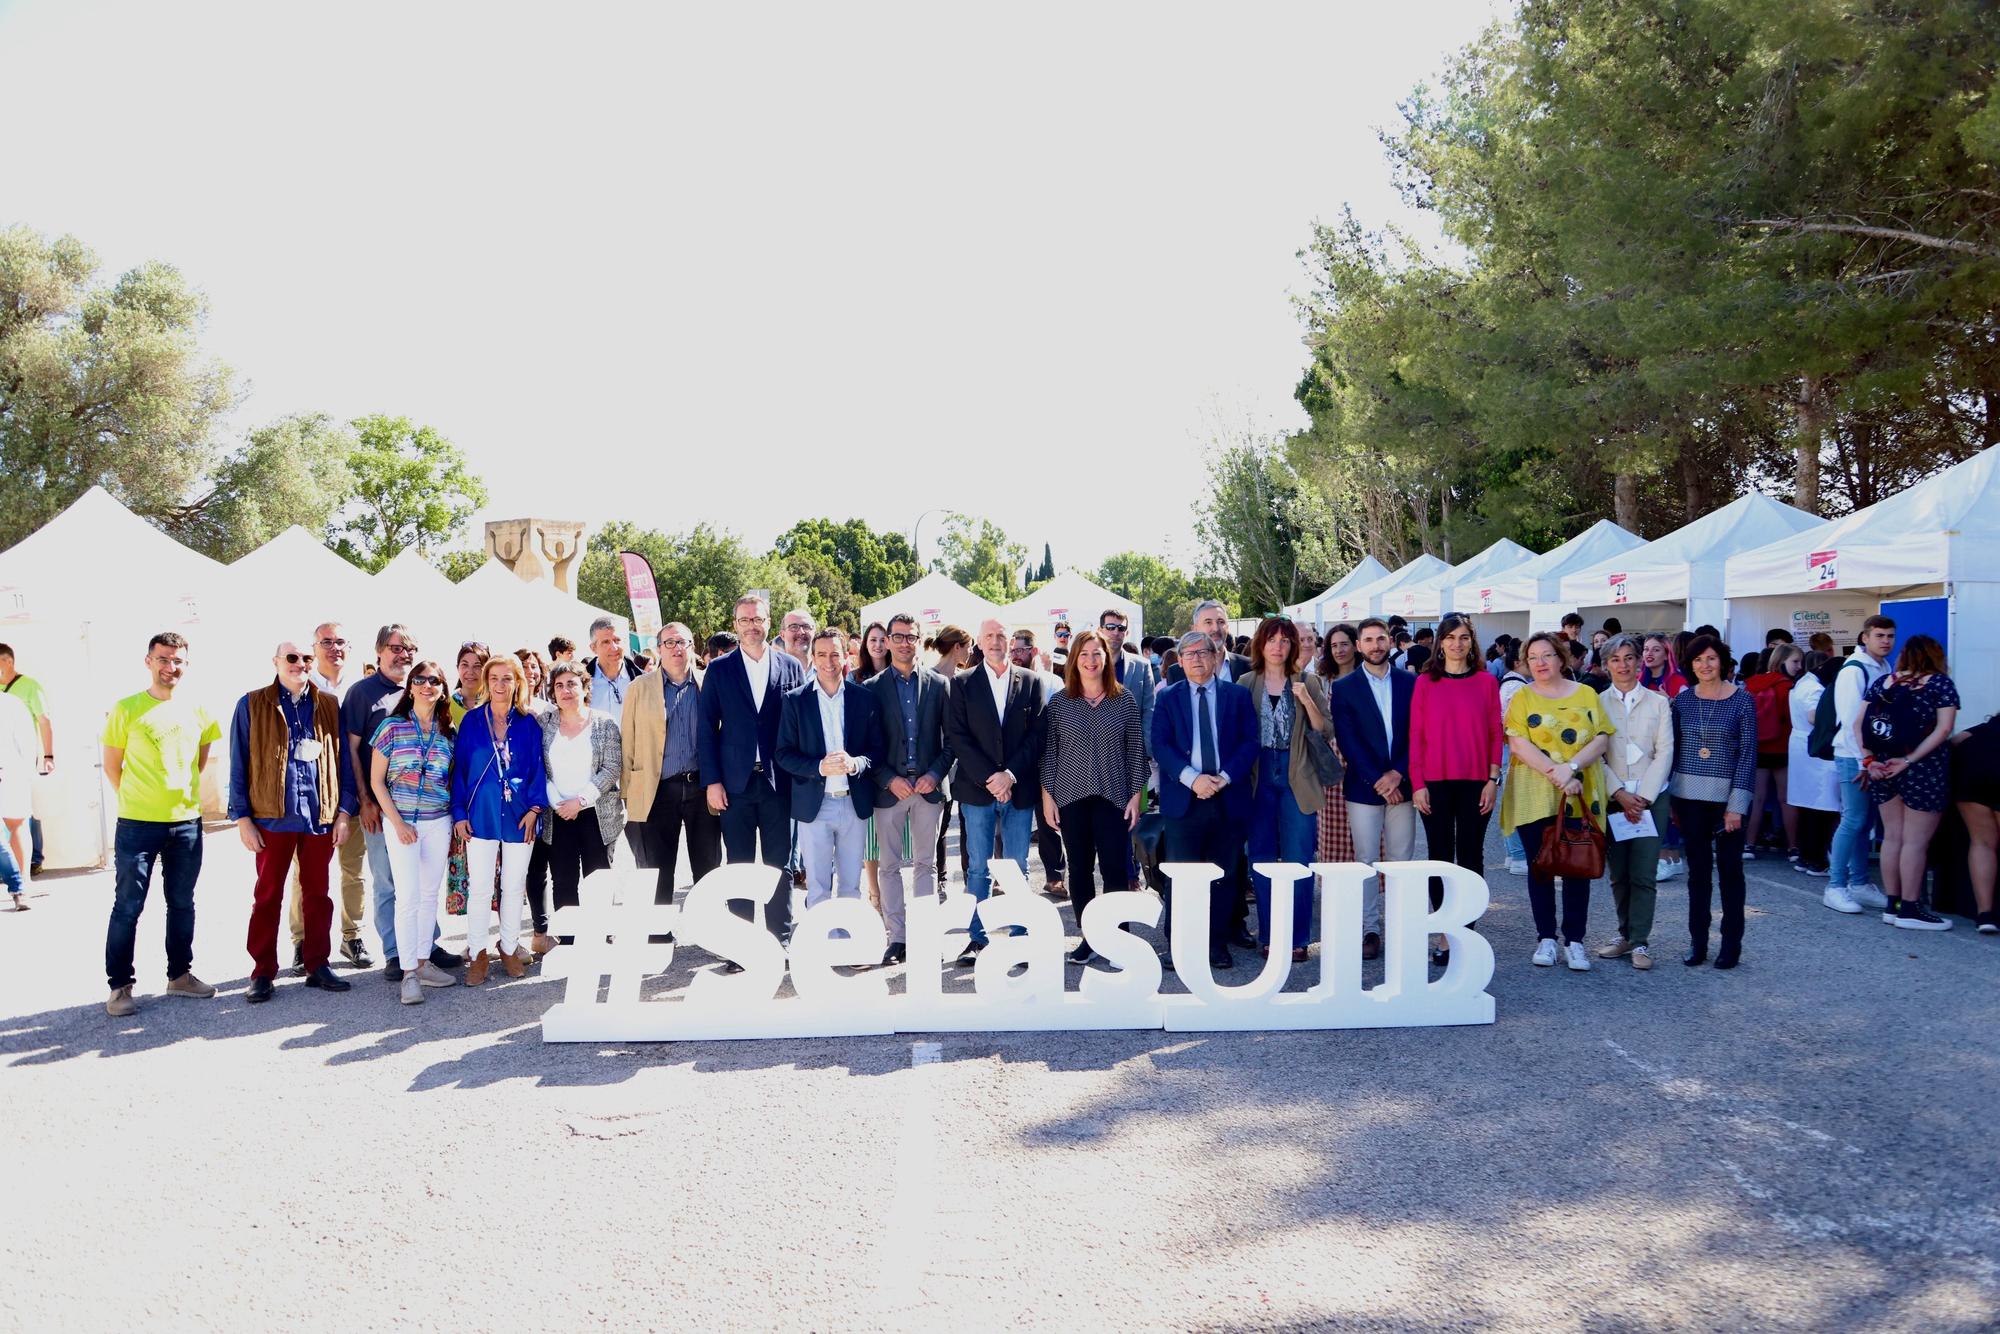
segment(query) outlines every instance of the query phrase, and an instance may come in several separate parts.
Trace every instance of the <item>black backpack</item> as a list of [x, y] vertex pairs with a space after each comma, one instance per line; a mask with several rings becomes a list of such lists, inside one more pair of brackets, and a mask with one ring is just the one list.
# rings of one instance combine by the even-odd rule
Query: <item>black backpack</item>
[[1841, 666], [1835, 677], [1835, 683], [1828, 686], [1817, 703], [1812, 727], [1807, 740], [1807, 750], [1811, 758], [1829, 761], [1834, 759], [1833, 745], [1839, 726], [1835, 697], [1839, 676], [1851, 667], [1863, 670], [1865, 692], [1866, 678], [1865, 668], [1859, 661], [1857, 655]]
[[1876, 699], [1868, 702], [1861, 727], [1870, 754], [1878, 758], [1903, 758], [1911, 754], [1935, 726], [1937, 711], [1922, 698], [1916, 688], [1891, 677]]

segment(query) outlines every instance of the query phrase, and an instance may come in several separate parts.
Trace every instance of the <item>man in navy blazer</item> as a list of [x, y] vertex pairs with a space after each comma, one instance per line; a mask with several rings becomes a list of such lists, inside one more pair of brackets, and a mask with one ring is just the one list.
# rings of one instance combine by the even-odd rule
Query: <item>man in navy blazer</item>
[[[1390, 665], [1392, 647], [1386, 623], [1371, 617], [1357, 626], [1358, 669], [1332, 683], [1328, 691], [1330, 716], [1345, 765], [1343, 791], [1357, 858], [1363, 862], [1407, 860], [1414, 856], [1417, 819], [1411, 796], [1408, 761], [1410, 716], [1415, 676]], [[1380, 957], [1382, 911], [1379, 882], [1373, 895], [1366, 895], [1363, 958]]]
[[[775, 889], [765, 906], [765, 927], [782, 942], [791, 928], [789, 860], [791, 777], [777, 764], [777, 742], [785, 694], [802, 684], [805, 673], [797, 660], [768, 645], [769, 605], [762, 597], [746, 594], [733, 607], [738, 648], [709, 665], [701, 690], [705, 717], [698, 763], [709, 806], [720, 818], [726, 861], [731, 864], [757, 861], [761, 842], [762, 861], [775, 869]], [[731, 903], [731, 910], [747, 918], [752, 915], [745, 905]], [[742, 971], [731, 963], [724, 971]]]
[[[962, 808], [964, 839], [970, 851], [966, 888], [975, 900], [984, 901], [990, 894], [989, 860], [997, 826], [1004, 857], [1017, 863], [1025, 876], [1034, 812], [1040, 803], [1039, 773], [1046, 695], [1043, 675], [1009, 663], [1009, 635], [1003, 623], [990, 618], [981, 623], [978, 639], [983, 661], [953, 679], [945, 727], [947, 741], [956, 763], [951, 792]], [[959, 964], [971, 964], [986, 944], [987, 933], [976, 913]]]
[[791, 777], [791, 815], [798, 823], [799, 852], [807, 880], [807, 909], [837, 894], [858, 899], [862, 893], [861, 875], [868, 825], [874, 807], [875, 783], [885, 756], [877, 699], [869, 690], [844, 679], [848, 643], [842, 630], [818, 629], [808, 643], [815, 676], [786, 694], [777, 747], [778, 766]]
[[[1215, 679], [1214, 671], [1219, 655], [1207, 634], [1196, 630], [1182, 637], [1178, 648], [1184, 679], [1164, 687], [1156, 696], [1152, 727], [1152, 751], [1160, 772], [1159, 793], [1163, 825], [1162, 862], [1211, 862], [1222, 868], [1223, 876], [1211, 886], [1209, 960], [1212, 968], [1233, 968], [1225, 937], [1233, 918], [1230, 874], [1244, 846], [1251, 807], [1251, 780], [1258, 757], [1258, 726], [1251, 697], [1243, 687]], [[1167, 907], [1171, 914], [1171, 882]]]

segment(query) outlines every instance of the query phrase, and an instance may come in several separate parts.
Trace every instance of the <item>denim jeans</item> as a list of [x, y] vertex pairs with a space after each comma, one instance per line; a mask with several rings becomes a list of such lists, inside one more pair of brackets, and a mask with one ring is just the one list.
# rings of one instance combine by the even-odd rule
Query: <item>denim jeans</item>
[[121, 819], [117, 822], [114, 844], [115, 889], [106, 942], [106, 968], [108, 983], [113, 990], [135, 984], [134, 963], [137, 924], [145, 906], [155, 864], [159, 863], [167, 913], [166, 934], [167, 974], [170, 981], [191, 971], [195, 918], [194, 893], [204, 853], [199, 819], [172, 823]]
[[[991, 894], [991, 877], [988, 862], [997, 825], [999, 831], [1003, 856], [1018, 864], [1025, 878], [1034, 819], [1033, 810], [995, 804], [975, 805], [966, 802], [962, 807], [966, 842], [972, 853], [966, 879], [968, 893], [982, 904]], [[969, 931], [971, 941], [982, 944], [988, 939], [984, 924], [975, 912]]]
[[4, 887], [9, 894], [19, 894], [23, 892], [22, 874], [12, 855], [11, 848], [5, 838], [0, 838], [0, 887]]
[[[1263, 749], [1247, 844], [1250, 863], [1281, 861], [1311, 864], [1317, 841], [1317, 813], [1301, 813], [1289, 779], [1290, 749]], [[1292, 883], [1293, 917], [1290, 948], [1305, 948], [1310, 936], [1315, 881], [1310, 875]], [[1270, 946], [1271, 886], [1269, 878], [1253, 869], [1251, 875], [1258, 912], [1257, 938], [1260, 945]]]
[[[396, 897], [393, 869], [390, 860], [387, 841], [389, 835], [386, 823], [383, 829], [374, 833], [363, 833], [369, 878], [372, 884], [372, 902], [382, 958], [386, 961], [399, 958], [396, 921]], [[437, 940], [437, 927], [434, 922], [432, 944]]]
[[1839, 824], [1833, 838], [1829, 859], [1829, 887], [1867, 887], [1869, 883], [1869, 833], [1874, 816], [1873, 805], [1865, 789], [1855, 781], [1861, 769], [1858, 759], [1836, 758], [1835, 763], [1841, 812]]

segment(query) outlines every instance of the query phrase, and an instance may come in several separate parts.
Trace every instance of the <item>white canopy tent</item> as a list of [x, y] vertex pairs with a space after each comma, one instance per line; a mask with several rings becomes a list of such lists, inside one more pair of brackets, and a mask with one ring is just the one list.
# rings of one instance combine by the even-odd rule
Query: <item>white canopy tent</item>
[[980, 621], [991, 618], [1011, 624], [1007, 611], [998, 605], [965, 589], [947, 576], [935, 571], [926, 574], [912, 585], [864, 607], [861, 613], [862, 624], [877, 620], [886, 621], [890, 615], [904, 613], [915, 616], [926, 633], [932, 633], [946, 625], [956, 625], [976, 638]]
[[[423, 657], [439, 661], [449, 674], [455, 672], [454, 656], [457, 645], [465, 639], [479, 637], [470, 609], [458, 595], [458, 587], [414, 547], [405, 547], [371, 578], [378, 587], [379, 620], [367, 629], [361, 652], [372, 659], [374, 634], [382, 624], [399, 623], [406, 625], [418, 644]], [[578, 639], [577, 633], [565, 631], [569, 638]]]
[[1431, 553], [1424, 553], [1384, 577], [1349, 594], [1346, 600], [1358, 610], [1353, 614], [1364, 616], [1408, 615], [1404, 607], [1412, 600], [1414, 587], [1451, 570], [1449, 563]]
[[[115, 798], [103, 782], [99, 738], [111, 704], [149, 685], [143, 663], [148, 639], [158, 631], [180, 632], [190, 644], [181, 695], [207, 706], [227, 728], [228, 710], [243, 687], [216, 614], [226, 595], [225, 567], [187, 548], [131, 512], [100, 487], [93, 487], [49, 523], [0, 554], [0, 640], [15, 648], [17, 669], [43, 683], [57, 752], [53, 774], [35, 781], [35, 809], [44, 826], [46, 866], [55, 869], [101, 864], [108, 855]], [[212, 765], [203, 790], [211, 805], [220, 793]]]
[[[1014, 627], [1031, 627], [1043, 632], [1059, 621], [1068, 621], [1075, 631], [1096, 625], [1102, 612], [1113, 607], [1122, 612], [1130, 624], [1127, 642], [1136, 645], [1144, 636], [1142, 609], [1138, 603], [1107, 590], [1076, 571], [1065, 571], [1026, 596], [1001, 609], [1001, 617]], [[1045, 636], [1038, 640], [1045, 647], [1052, 646]]]
[[[1936, 597], [1947, 601], [1946, 644], [1952, 675], [1962, 700], [1961, 723], [1970, 726], [2000, 708], [2000, 447], [1984, 452], [1872, 506], [1729, 558], [1723, 576], [1737, 642], [1760, 644], [1767, 629], [1783, 626], [1797, 636], [1818, 618], [1837, 617], [1836, 649], [1844, 651], [1853, 643], [1846, 624], [1854, 613], [1873, 613], [1884, 601]], [[1899, 625], [1899, 641], [1911, 631]]]
[[1345, 615], [1331, 615], [1349, 593], [1377, 581], [1390, 573], [1387, 567], [1371, 555], [1367, 555], [1346, 574], [1312, 598], [1283, 608], [1282, 613], [1293, 620], [1311, 620], [1319, 631], [1341, 619]]
[[1591, 628], [1615, 615], [1629, 631], [1675, 631], [1706, 623], [1728, 628], [1729, 605], [1723, 594], [1724, 565], [1730, 556], [1822, 524], [1818, 517], [1754, 491], [1668, 534], [1591, 567], [1564, 575], [1560, 582], [1560, 600], [1576, 608]]
[[[467, 639], [477, 639], [497, 654], [527, 646], [545, 654], [548, 638], [559, 633], [577, 641], [579, 658], [588, 656], [589, 627], [595, 619], [609, 615], [618, 626], [621, 639], [630, 632], [629, 618], [584, 603], [543, 580], [524, 581], [498, 560], [491, 559], [454, 587], [452, 610]], [[440, 654], [454, 651], [457, 643], [430, 645], [419, 639], [427, 657], [438, 659], [448, 672], [455, 672], [455, 665]]]
[[1533, 629], [1556, 629], [1563, 614], [1572, 608], [1560, 602], [1560, 580], [1568, 573], [1587, 568], [1644, 544], [1644, 540], [1609, 520], [1602, 520], [1554, 549], [1496, 574], [1454, 585], [1454, 609], [1480, 616], [1485, 639], [1502, 632], [1520, 637]]
[[[322, 540], [296, 524], [226, 567], [225, 578], [232, 619], [252, 620], [257, 640], [291, 637], [310, 650], [305, 638], [316, 624], [331, 620], [341, 622], [350, 641], [349, 662], [356, 676], [371, 658], [372, 635], [380, 619], [382, 599], [391, 589], [329, 549]], [[311, 624], [291, 624], [295, 618]]]
[[1402, 614], [1411, 621], [1430, 621], [1456, 610], [1455, 593], [1458, 585], [1477, 582], [1534, 558], [1536, 553], [1510, 539], [1502, 538], [1466, 561], [1430, 576], [1404, 590]]

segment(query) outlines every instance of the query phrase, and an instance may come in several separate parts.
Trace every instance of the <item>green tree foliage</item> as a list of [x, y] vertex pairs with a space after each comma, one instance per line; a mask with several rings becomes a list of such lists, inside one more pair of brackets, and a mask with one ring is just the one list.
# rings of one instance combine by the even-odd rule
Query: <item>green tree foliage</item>
[[1993, 70], [2000, 57], [2000, 9], [1968, 0], [1526, 0], [1513, 23], [1495, 27], [1454, 61], [1438, 89], [1418, 89], [1386, 146], [1405, 198], [1437, 215], [1452, 250], [1431, 255], [1398, 234], [1369, 235], [1350, 216], [1317, 229], [1304, 256], [1313, 286], [1301, 307], [1313, 358], [1297, 394], [1312, 423], [1286, 444], [1286, 462], [1329, 507], [1333, 566], [1369, 551], [1392, 565], [1424, 550], [1459, 558], [1502, 534], [1541, 548], [1607, 515], [1648, 536], [1669, 530], [1752, 487], [1826, 514], [1865, 504], [2000, 439], [2000, 347], [1991, 318], [2000, 296], [2000, 124]]
[[652, 566], [664, 620], [682, 620], [700, 640], [715, 632], [732, 629], [732, 605], [738, 596], [753, 589], [765, 589], [771, 601], [774, 625], [786, 609], [809, 604], [809, 591], [781, 557], [755, 555], [738, 536], [702, 523], [686, 534], [671, 535], [625, 522], [611, 522], [591, 534], [578, 574], [578, 594], [585, 602], [629, 617], [630, 603], [619, 553], [628, 549], [644, 555]]
[[347, 462], [354, 481], [354, 500], [336, 527], [334, 548], [353, 563], [369, 571], [378, 571], [402, 550], [412, 546], [427, 557], [461, 538], [473, 513], [488, 499], [484, 482], [470, 470], [459, 448], [431, 427], [413, 425], [408, 418], [372, 414], [352, 423], [358, 438]]
[[[1193, 598], [1193, 586], [1187, 576], [1156, 555], [1127, 550], [1107, 557], [1093, 576], [1096, 583], [1139, 604], [1142, 610], [1145, 631], [1149, 636], [1176, 632], [1176, 610]], [[1085, 615], [1094, 616], [1100, 608]]]
[[187, 504], [170, 508], [162, 517], [163, 526], [181, 542], [227, 563], [254, 549], [295, 524], [323, 537], [354, 491], [349, 459], [357, 441], [352, 432], [324, 414], [299, 414], [253, 430], [244, 446], [219, 463], [205, 491]]
[[1020, 574], [1027, 562], [1027, 548], [1009, 539], [1005, 532], [990, 521], [955, 513], [947, 517], [934, 568], [945, 574], [966, 589], [1001, 605], [1012, 602], [1024, 594]]
[[229, 369], [199, 355], [196, 339], [207, 305], [173, 267], [146, 263], [107, 285], [95, 281], [97, 258], [76, 238], [45, 239], [23, 225], [0, 229], [0, 542], [11, 542], [54, 517], [92, 485], [101, 485], [135, 512], [158, 521], [197, 491], [216, 456], [211, 432], [234, 402]]
[[803, 552], [819, 553], [845, 573], [854, 594], [861, 603], [874, 602], [913, 583], [922, 575], [921, 565], [904, 534], [876, 532], [859, 518], [838, 522], [828, 518], [800, 520], [775, 541], [774, 554], [789, 559]]
[[452, 583], [459, 583], [476, 571], [489, 559], [484, 550], [460, 549], [441, 553], [432, 557], [432, 562]]
[[1053, 561], [1051, 546], [1045, 542], [1044, 547], [1044, 552], [1041, 563], [1033, 575], [1033, 579], [1037, 584], [1051, 580], [1055, 577], [1057, 572]]
[[1209, 486], [1196, 507], [1196, 529], [1204, 553], [1201, 574], [1222, 583], [1237, 614], [1268, 613], [1321, 587], [1334, 574], [1327, 535], [1333, 531], [1334, 516], [1324, 497], [1304, 481], [1287, 460], [1282, 442], [1247, 435], [1213, 444], [1208, 457]]

